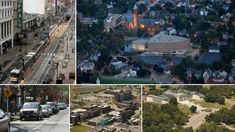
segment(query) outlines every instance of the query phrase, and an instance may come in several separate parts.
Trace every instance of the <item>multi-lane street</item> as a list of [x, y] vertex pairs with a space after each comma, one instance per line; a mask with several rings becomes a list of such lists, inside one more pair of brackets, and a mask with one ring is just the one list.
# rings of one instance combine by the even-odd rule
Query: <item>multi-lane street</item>
[[61, 110], [59, 113], [48, 118], [43, 118], [43, 120], [39, 121], [34, 120], [30, 120], [24, 121], [26, 120], [20, 121], [21, 120], [13, 121], [11, 123], [11, 131], [14, 132], [68, 132], [69, 130], [69, 108], [68, 108], [64, 110]]
[[[53, 58], [55, 57], [60, 45], [60, 38], [63, 38], [64, 35], [66, 30], [68, 27], [68, 23], [61, 23], [52, 34], [50, 40], [50, 44], [41, 55], [40, 57], [34, 65], [27, 71], [29, 74], [26, 73], [25, 75], [27, 75], [25, 78], [25, 83], [34, 84], [39, 84], [43, 83], [43, 81], [45, 77], [50, 69], [50, 68], [53, 64]], [[53, 74], [52, 77], [53, 79]]]
[[[0, 60], [5, 62], [4, 66], [1, 65], [0, 79], [0, 83], [5, 84], [40, 84], [44, 83], [49, 84], [55, 84], [58, 79], [62, 80], [61, 83], [72, 84], [74, 81], [75, 77], [72, 75], [75, 74], [75, 66], [73, 67], [70, 65], [75, 65], [75, 52], [74, 54], [75, 46], [75, 39], [71, 39], [75, 37], [75, 17], [73, 8], [69, 8], [57, 16], [49, 16], [48, 19], [42, 21], [46, 24], [42, 24], [35, 29], [31, 32], [24, 32], [28, 36], [21, 41], [25, 44], [22, 46], [17, 46], [9, 50]], [[11, 72], [16, 69], [18, 71]], [[14, 54], [12, 57], [12, 52]]]
[[[50, 42], [48, 46], [43, 50], [36, 62], [32, 64], [32, 66], [26, 68], [23, 74], [24, 78], [23, 84], [24, 83], [31, 84], [35, 84], [50, 83], [47, 81], [52, 81], [50, 82], [55, 83], [55, 77], [57, 74], [57, 63], [61, 63], [59, 62], [62, 61], [66, 58], [66, 55], [60, 55], [62, 54], [60, 48], [64, 47], [65, 43], [63, 40], [67, 37], [68, 27], [72, 25], [71, 24], [70, 21], [66, 21], [61, 23], [60, 23], [51, 34], [50, 37]], [[10, 76], [2, 83], [7, 84], [11, 83]], [[69, 61], [75, 61], [70, 59]]]

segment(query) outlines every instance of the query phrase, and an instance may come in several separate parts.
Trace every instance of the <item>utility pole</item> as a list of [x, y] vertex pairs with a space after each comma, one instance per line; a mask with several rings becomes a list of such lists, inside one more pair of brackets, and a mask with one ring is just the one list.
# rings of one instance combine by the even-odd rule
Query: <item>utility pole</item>
[[55, 0], [55, 16], [57, 16], [57, 10], [58, 10], [57, 8], [58, 4], [57, 6], [58, 3], [57, 2], [59, 1]]

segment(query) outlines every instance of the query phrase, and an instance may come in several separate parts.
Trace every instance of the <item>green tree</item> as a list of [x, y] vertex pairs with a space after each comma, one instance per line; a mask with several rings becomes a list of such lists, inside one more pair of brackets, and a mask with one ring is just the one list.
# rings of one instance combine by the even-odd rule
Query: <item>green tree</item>
[[103, 8], [102, 8], [98, 9], [98, 11], [96, 13], [96, 17], [99, 19], [105, 19], [106, 18], [108, 14], [107, 13]]
[[217, 98], [217, 102], [220, 104], [224, 104], [225, 102], [225, 98], [220, 96], [220, 97]]
[[170, 96], [170, 100], [169, 103], [175, 105], [179, 104], [178, 103], [176, 97], [172, 96], [171, 98]]
[[191, 112], [194, 113], [196, 112], [197, 108], [196, 106], [192, 105], [190, 108]]

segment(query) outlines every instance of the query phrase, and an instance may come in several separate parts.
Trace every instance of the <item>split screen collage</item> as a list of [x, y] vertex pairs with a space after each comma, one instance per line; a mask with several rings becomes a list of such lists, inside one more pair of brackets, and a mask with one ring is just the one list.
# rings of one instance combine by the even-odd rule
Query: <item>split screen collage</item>
[[158, 84], [152, 85], [144, 84], [146, 85], [89, 85], [85, 84], [77, 85], [15, 85], [4, 85], [0, 86], [0, 119], [1, 131], [6, 130], [14, 132], [70, 132], [153, 132], [160, 131], [169, 132], [174, 131], [187, 132], [191, 132], [195, 131], [200, 132], [233, 132], [235, 113], [235, 86], [231, 85], [162, 85]]
[[0, 132], [235, 132], [235, 23], [235, 0], [99, 0], [0, 0]]

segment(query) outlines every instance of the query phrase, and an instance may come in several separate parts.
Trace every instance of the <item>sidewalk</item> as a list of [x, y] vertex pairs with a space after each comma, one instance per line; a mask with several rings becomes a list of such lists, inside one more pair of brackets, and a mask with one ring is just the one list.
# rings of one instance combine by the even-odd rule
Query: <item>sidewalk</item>
[[[8, 49], [7, 52], [6, 52], [2, 55], [0, 55], [0, 64], [2, 67], [2, 71], [7, 72], [16, 61], [23, 58], [37, 43], [40, 40], [37, 38], [30, 38], [25, 42], [27, 43], [23, 45], [19, 45], [16, 43], [14, 43], [14, 47]], [[20, 50], [21, 48], [21, 52]]]
[[[69, 74], [74, 73], [75, 75], [75, 54], [74, 50], [75, 52], [74, 41], [75, 40], [74, 38], [72, 39], [67, 43], [69, 44], [63, 44], [63, 47], [62, 45], [59, 53], [61, 53], [58, 58], [60, 59], [58, 60], [63, 60], [59, 62], [58, 71], [59, 69], [59, 75], [60, 77], [64, 77], [63, 79], [63, 83], [66, 84], [72, 84], [74, 83], [74, 79], [69, 79]], [[55, 77], [56, 79], [56, 76]]]
[[[59, 76], [60, 77], [63, 79], [63, 84], [71, 84], [75, 83], [75, 79], [70, 79], [70, 74], [74, 74], [75, 77], [75, 38], [74, 31], [75, 33], [73, 26], [69, 25], [69, 26], [66, 33], [68, 34], [63, 37], [65, 38], [69, 38], [69, 41], [66, 40], [62, 42], [60, 48], [57, 53], [57, 57], [56, 57], [59, 62], [58, 68]], [[54, 80], [56, 80], [56, 74], [55, 73]]]

